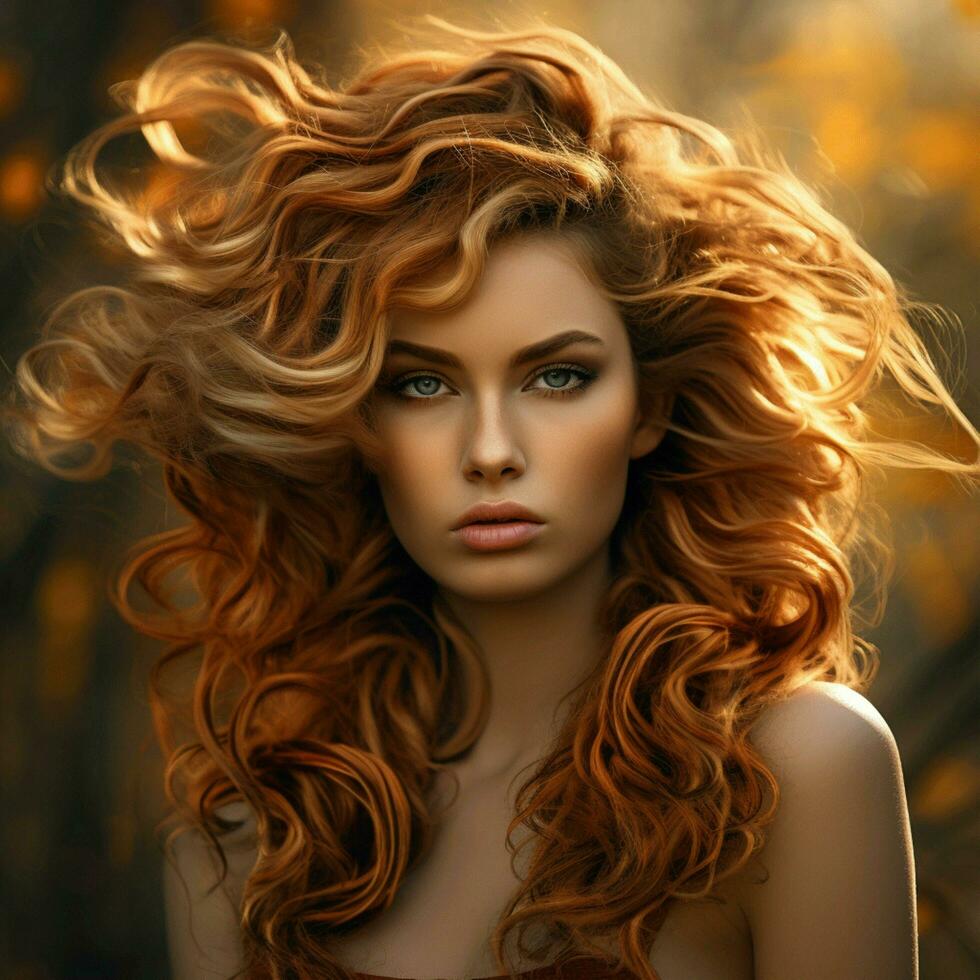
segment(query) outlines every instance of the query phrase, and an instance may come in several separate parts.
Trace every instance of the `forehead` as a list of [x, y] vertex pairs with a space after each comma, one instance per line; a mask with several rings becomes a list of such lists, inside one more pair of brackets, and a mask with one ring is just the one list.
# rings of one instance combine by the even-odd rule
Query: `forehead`
[[449, 311], [432, 312], [394, 309], [390, 315], [390, 337], [464, 348], [468, 340], [498, 339], [501, 347], [518, 347], [545, 337], [559, 329], [586, 329], [610, 341], [625, 332], [616, 306], [602, 294], [583, 267], [585, 260], [571, 243], [552, 236], [526, 236], [496, 245], [489, 253], [480, 279], [462, 304]]

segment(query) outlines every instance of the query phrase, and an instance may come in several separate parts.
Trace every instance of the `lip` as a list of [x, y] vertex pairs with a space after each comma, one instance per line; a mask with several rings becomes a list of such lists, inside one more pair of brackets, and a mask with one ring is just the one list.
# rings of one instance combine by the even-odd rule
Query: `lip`
[[473, 523], [496, 521], [519, 521], [537, 525], [544, 524], [543, 519], [527, 508], [513, 501], [499, 501], [497, 502], [481, 502], [472, 507], [464, 513], [453, 527], [453, 531], [458, 531]]
[[466, 546], [475, 551], [496, 551], [518, 547], [538, 535], [544, 528], [544, 524], [521, 520], [497, 524], [479, 523], [471, 523], [454, 530], [454, 534], [459, 537]]

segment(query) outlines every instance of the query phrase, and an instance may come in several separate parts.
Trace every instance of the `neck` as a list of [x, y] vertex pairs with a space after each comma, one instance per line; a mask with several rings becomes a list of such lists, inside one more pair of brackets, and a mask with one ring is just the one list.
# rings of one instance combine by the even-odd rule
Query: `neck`
[[530, 754], [539, 755], [557, 732], [569, 703], [561, 700], [585, 678], [606, 651], [599, 614], [612, 577], [606, 549], [566, 579], [543, 592], [516, 601], [484, 602], [442, 591], [449, 608], [478, 643], [490, 678], [490, 713], [486, 727], [465, 763], [467, 769], [480, 775], [505, 772]]

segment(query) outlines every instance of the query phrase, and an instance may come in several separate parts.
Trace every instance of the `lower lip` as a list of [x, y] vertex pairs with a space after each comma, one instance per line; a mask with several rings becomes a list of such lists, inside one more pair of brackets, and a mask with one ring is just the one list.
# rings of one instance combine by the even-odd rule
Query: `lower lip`
[[543, 524], [525, 521], [513, 521], [500, 523], [487, 524], [473, 523], [455, 530], [455, 532], [467, 547], [477, 551], [492, 551], [508, 549], [518, 546], [534, 538], [543, 529]]

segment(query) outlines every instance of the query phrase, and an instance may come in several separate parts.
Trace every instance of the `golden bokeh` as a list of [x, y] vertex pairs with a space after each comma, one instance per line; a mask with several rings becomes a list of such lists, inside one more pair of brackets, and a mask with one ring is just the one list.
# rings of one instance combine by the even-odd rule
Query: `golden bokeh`
[[281, 23], [295, 16], [295, 0], [209, 0], [207, 5], [210, 15], [224, 28], [236, 28]]
[[63, 718], [77, 701], [88, 679], [93, 656], [92, 633], [101, 605], [100, 579], [96, 570], [90, 563], [80, 558], [58, 558], [47, 566], [39, 582], [35, 596], [35, 608], [38, 620], [37, 679], [38, 700], [46, 717]]
[[953, 0], [952, 5], [954, 10], [966, 19], [976, 19], [980, 18], [980, 0]]
[[769, 81], [779, 86], [787, 98], [799, 104], [821, 107], [825, 102], [841, 99], [860, 103], [869, 113], [890, 105], [906, 96], [910, 83], [909, 74], [900, 54], [867, 13], [847, 4], [836, 4], [831, 8], [815, 6], [799, 19], [781, 50], [771, 58], [763, 60], [745, 70], [747, 76]]
[[901, 148], [903, 157], [921, 176], [932, 189], [939, 191], [971, 183], [978, 184], [977, 156], [980, 143], [980, 123], [965, 111], [950, 109], [919, 110], [910, 118], [901, 135]]
[[25, 147], [11, 152], [0, 160], [0, 218], [12, 223], [21, 222], [32, 216], [40, 206], [45, 197], [44, 180], [48, 159], [38, 147]]
[[972, 601], [967, 589], [968, 583], [962, 580], [950, 557], [950, 549], [932, 536], [908, 543], [903, 550], [903, 587], [914, 596], [913, 609], [920, 622], [923, 633], [937, 646], [952, 644], [964, 634], [972, 616]]
[[939, 914], [934, 902], [927, 898], [921, 895], [917, 896], [916, 907], [916, 915], [919, 934], [922, 935], [930, 931], [936, 924], [939, 917]]
[[874, 116], [863, 102], [852, 98], [838, 98], [817, 107], [812, 128], [820, 148], [832, 162], [840, 179], [850, 183], [864, 183], [878, 168], [886, 140]]
[[910, 801], [910, 809], [916, 818], [934, 821], [945, 820], [970, 808], [975, 809], [980, 801], [980, 768], [974, 760], [951, 754], [934, 760], [914, 788]]

